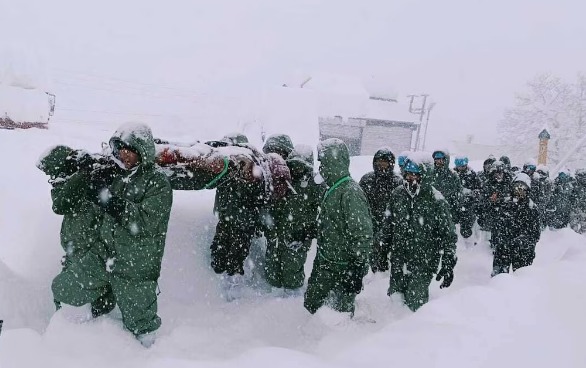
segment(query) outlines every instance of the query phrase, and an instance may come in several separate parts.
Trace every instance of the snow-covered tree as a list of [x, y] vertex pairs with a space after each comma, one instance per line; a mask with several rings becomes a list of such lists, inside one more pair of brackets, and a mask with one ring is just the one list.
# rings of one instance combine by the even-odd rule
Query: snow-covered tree
[[[501, 143], [514, 147], [520, 150], [526, 150], [528, 143], [537, 145], [537, 136], [545, 127], [551, 135], [548, 154], [550, 166], [559, 162], [575, 145], [586, 132], [586, 75], [579, 74], [575, 82], [569, 83], [556, 76], [549, 74], [540, 74], [527, 83], [527, 89], [521, 93], [516, 94], [514, 106], [506, 110], [503, 118], [499, 123], [498, 127]], [[567, 164], [573, 168], [586, 166], [586, 147], [582, 147], [570, 157]]]

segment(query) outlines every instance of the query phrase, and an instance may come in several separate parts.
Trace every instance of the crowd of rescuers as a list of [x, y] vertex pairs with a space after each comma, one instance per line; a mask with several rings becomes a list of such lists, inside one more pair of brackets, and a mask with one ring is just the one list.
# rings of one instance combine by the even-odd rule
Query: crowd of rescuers
[[[58, 310], [65, 306], [90, 318], [97, 318], [119, 307], [124, 325], [146, 348], [154, 343], [161, 320], [157, 313], [158, 284], [174, 190], [216, 189], [214, 209], [218, 219], [210, 249], [211, 269], [221, 276], [227, 300], [233, 300], [244, 281], [245, 265], [254, 238], [264, 237], [266, 244], [263, 274], [267, 283], [287, 297], [303, 296], [304, 306], [312, 315], [325, 305], [352, 318], [355, 311], [355, 299], [363, 288], [363, 278], [370, 271], [391, 273], [387, 295], [415, 311], [429, 301], [429, 287], [435, 277], [443, 289], [453, 284], [458, 232], [467, 246], [472, 246], [485, 237], [493, 250], [492, 276], [531, 265], [535, 256], [535, 247], [544, 228], [559, 229], [568, 226], [580, 233], [586, 232], [586, 170], [578, 170], [574, 175], [562, 170], [552, 182], [547, 168], [528, 161], [521, 168], [513, 167], [507, 157], [488, 157], [480, 174], [469, 168], [467, 157], [456, 157], [453, 170], [448, 150], [438, 150], [430, 154], [403, 152], [398, 157], [388, 148], [380, 148], [373, 157], [373, 171], [364, 175], [357, 184], [350, 175], [350, 154], [345, 142], [335, 138], [322, 141], [317, 147], [318, 168], [316, 173], [313, 147], [294, 144], [287, 134], [270, 135], [259, 152], [242, 133], [229, 135], [220, 140], [202, 143], [180, 144], [154, 139], [150, 128], [143, 124], [125, 124], [115, 132], [103, 153], [95, 154], [61, 145], [51, 148], [40, 158], [37, 167], [49, 176], [53, 212], [63, 216], [60, 236], [64, 253], [61, 272], [52, 281], [53, 299]], [[308, 252], [315, 238], [318, 247], [307, 285], [304, 269]]]

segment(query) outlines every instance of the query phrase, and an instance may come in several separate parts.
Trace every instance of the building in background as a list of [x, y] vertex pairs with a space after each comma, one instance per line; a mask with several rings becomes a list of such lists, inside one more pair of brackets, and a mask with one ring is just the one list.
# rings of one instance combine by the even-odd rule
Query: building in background
[[374, 155], [379, 148], [384, 147], [389, 147], [397, 154], [402, 151], [406, 151], [411, 150], [415, 134], [419, 125], [413, 122], [387, 119], [378, 119], [366, 117], [344, 119], [340, 116], [334, 117], [319, 117], [320, 140], [331, 138], [338, 138], [343, 140], [348, 145], [351, 156], [368, 155]]
[[55, 95], [46, 92], [46, 78], [43, 74], [40, 62], [26, 52], [17, 52], [13, 49], [0, 52], [0, 128], [6, 129], [25, 128], [46, 128], [50, 118], [54, 114], [55, 102]]
[[55, 96], [38, 89], [25, 89], [18, 86], [4, 85], [0, 85], [0, 128], [5, 129], [13, 129], [20, 128], [24, 129], [31, 128], [41, 128], [46, 129], [50, 118], [53, 114], [55, 103]]
[[[328, 73], [314, 73], [313, 75], [300, 77], [296, 80], [283, 85], [281, 91], [274, 90], [266, 94], [264, 100], [268, 102], [262, 110], [265, 114], [262, 120], [269, 131], [286, 126], [296, 127], [291, 132], [294, 141], [304, 141], [309, 143], [330, 138], [341, 138], [348, 145], [351, 155], [373, 155], [380, 147], [389, 147], [395, 152], [413, 149], [419, 122], [415, 122], [416, 117], [409, 112], [409, 103], [406, 99], [402, 102], [386, 83], [374, 80], [366, 81], [356, 77], [336, 75]], [[265, 112], [274, 112], [270, 118]]]

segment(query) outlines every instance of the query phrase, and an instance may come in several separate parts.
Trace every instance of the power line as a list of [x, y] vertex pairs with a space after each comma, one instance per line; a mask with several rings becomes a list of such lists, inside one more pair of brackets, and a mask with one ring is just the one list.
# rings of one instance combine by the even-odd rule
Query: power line
[[[64, 107], [66, 108], [60, 108], [59, 111], [66, 111], [88, 113], [103, 115], [114, 115], [127, 116], [150, 117], [179, 120], [191, 120], [196, 121], [205, 119], [206, 117], [202, 115], [187, 115], [175, 114], [153, 113], [140, 113], [117, 111], [95, 110], [72, 108]], [[63, 118], [58, 120], [68, 119], [75, 120], [75, 118], [67, 117], [67, 115]]]
[[119, 112], [117, 111], [94, 110], [89, 110], [63, 107], [58, 109], [61, 111], [86, 112], [91, 113], [95, 113], [113, 115], [137, 115], [144, 116], [163, 117], [167, 117], [174, 116], [179, 117], [179, 115], [165, 114], [142, 113]]
[[134, 81], [115, 77], [111, 77], [97, 74], [91, 72], [73, 71], [68, 70], [59, 68], [54, 68], [56, 71], [67, 74], [73, 75], [77, 75], [86, 76], [94, 79], [105, 80], [110, 80], [123, 83], [134, 84], [152, 87], [177, 91], [197, 95], [201, 93], [193, 90], [192, 90], [153, 83], [143, 82]]
[[195, 96], [176, 95], [170, 94], [166, 94], [168, 95], [142, 90], [136, 92], [126, 91], [118, 89], [79, 84], [71, 83], [61, 81], [57, 81], [54, 83], [61, 85], [72, 87], [84, 88], [89, 89], [110, 92], [125, 94], [130, 95], [134, 95], [143, 97], [148, 96], [148, 97], [163, 98], [175, 98], [194, 99], [195, 102]]

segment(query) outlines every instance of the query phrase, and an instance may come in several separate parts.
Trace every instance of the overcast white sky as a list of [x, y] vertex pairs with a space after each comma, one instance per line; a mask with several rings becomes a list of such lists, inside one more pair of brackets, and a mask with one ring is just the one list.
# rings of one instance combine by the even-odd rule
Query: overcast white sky
[[[412, 93], [428, 92], [437, 105], [432, 114], [428, 139], [430, 145], [441, 144], [443, 140], [474, 133], [477, 141], [488, 142], [496, 138], [495, 126], [505, 107], [512, 104], [514, 93], [523, 89], [524, 83], [537, 73], [548, 71], [571, 79], [579, 70], [586, 71], [586, 0], [438, 0], [326, 1], [312, 0], [156, 1], [136, 0], [130, 1], [0, 0], [0, 50], [24, 49], [28, 55], [35, 54], [51, 80], [51, 88], [58, 93], [58, 107], [95, 106], [96, 110], [125, 111], [123, 100], [134, 96], [117, 96], [116, 107], [108, 98], [91, 96], [93, 92], [78, 86], [90, 82], [99, 87], [101, 82], [91, 75], [97, 75], [152, 84], [152, 93], [185, 95], [186, 88], [201, 94], [227, 94], [235, 96], [265, 85], [280, 85], [293, 75], [308, 74], [325, 71], [362, 77], [394, 92], [401, 98]], [[112, 90], [117, 83], [110, 79], [103, 88]], [[160, 89], [161, 84], [179, 89]]]

